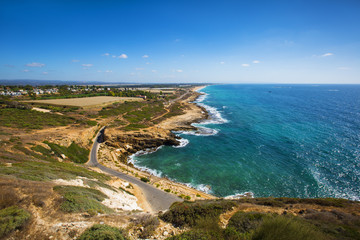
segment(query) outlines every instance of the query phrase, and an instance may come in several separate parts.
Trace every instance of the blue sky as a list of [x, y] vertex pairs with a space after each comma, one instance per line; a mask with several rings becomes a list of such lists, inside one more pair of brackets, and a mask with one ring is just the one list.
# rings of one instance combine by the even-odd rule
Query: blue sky
[[360, 83], [360, 0], [264, 1], [258, 0], [248, 1], [176, 0], [156, 1], [120, 0], [116, 1], [68, 0], [25, 1], [11, 0], [0, 0], [0, 79], [34, 79], [153, 83], [162, 82], [273, 83]]

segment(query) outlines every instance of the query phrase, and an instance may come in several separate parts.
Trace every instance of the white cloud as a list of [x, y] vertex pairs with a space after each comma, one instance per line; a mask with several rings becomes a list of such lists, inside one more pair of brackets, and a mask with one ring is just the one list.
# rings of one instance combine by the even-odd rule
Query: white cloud
[[42, 67], [46, 65], [42, 63], [32, 62], [34, 63], [30, 63], [26, 64], [26, 66], [31, 67]]
[[92, 67], [94, 65], [92, 64], [82, 64], [83, 67]]
[[140, 71], [145, 69], [144, 68], [135, 68], [136, 71]]
[[156, 70], [151, 70], [151, 72], [156, 73], [158, 71]]
[[149, 56], [148, 55], [144, 55], [144, 56], [141, 57], [143, 58], [149, 58]]
[[147, 65], [151, 64], [149, 63], [151, 62], [146, 62]]
[[101, 56], [110, 56], [110, 53], [105, 53]]
[[260, 61], [258, 60], [254, 60], [253, 63], [256, 64], [260, 63]]
[[242, 64], [242, 67], [249, 67], [251, 65], [249, 64]]
[[113, 59], [114, 58], [118, 57], [116, 55], [112, 55]]
[[79, 62], [81, 60], [73, 59], [72, 62]]
[[48, 73], [49, 72], [44, 72], [41, 74], [47, 75]]
[[112, 70], [106, 70], [105, 73], [112, 73]]
[[222, 61], [221, 63], [220, 61], [220, 64], [224, 64], [226, 63]]
[[29, 72], [31, 71], [27, 69], [23, 69], [25, 70], [22, 70], [22, 72]]
[[118, 58], [125, 59], [127, 59], [129, 57], [125, 54], [120, 54], [122, 55], [118, 56]]
[[96, 72], [100, 73], [103, 71], [99, 70]]
[[181, 69], [177, 69], [176, 72], [181, 73], [184, 71]]
[[324, 57], [333, 56], [335, 54], [331, 53], [326, 53], [320, 56]]
[[351, 68], [347, 67], [338, 67], [339, 70], [351, 70]]

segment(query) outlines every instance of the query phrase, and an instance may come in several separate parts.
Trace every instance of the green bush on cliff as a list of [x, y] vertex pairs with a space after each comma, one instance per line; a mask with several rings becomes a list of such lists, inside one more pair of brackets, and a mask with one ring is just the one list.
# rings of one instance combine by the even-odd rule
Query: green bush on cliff
[[265, 214], [256, 212], [246, 212], [240, 211], [236, 213], [230, 218], [227, 228], [234, 228], [237, 232], [242, 233], [246, 233], [251, 231], [255, 229], [262, 223], [263, 219], [270, 216], [269, 214]]
[[64, 200], [61, 204], [60, 207], [63, 211], [68, 212], [82, 212], [86, 211], [103, 213], [104, 212], [109, 213], [113, 212], [112, 210], [101, 203], [107, 196], [98, 190], [89, 188], [74, 186], [54, 186], [54, 190], [58, 192], [63, 196]]
[[23, 227], [30, 218], [30, 213], [25, 210], [20, 208], [16, 206], [13, 206], [0, 210], [0, 238], [19, 228]]
[[78, 239], [81, 240], [127, 240], [126, 233], [121, 229], [120, 229], [103, 224], [102, 225], [98, 224], [96, 224], [92, 226], [92, 227], [85, 230]]
[[318, 230], [313, 226], [309, 224], [303, 220], [297, 217], [293, 217], [277, 216], [278, 217], [264, 219], [263, 223], [256, 229], [252, 238], [254, 240], [276, 240], [281, 239], [304, 240], [315, 240], [313, 239], [320, 240], [327, 239], [323, 233]]
[[90, 150], [81, 147], [73, 141], [69, 147], [62, 146], [54, 143], [47, 142], [49, 141], [44, 141], [44, 143], [48, 145], [51, 149], [53, 151], [54, 151], [57, 156], [60, 156], [62, 153], [72, 161], [76, 163], [84, 163], [88, 161], [89, 151]]
[[210, 219], [208, 218], [214, 219], [218, 218], [220, 214], [231, 209], [237, 204], [232, 201], [227, 201], [223, 200], [221, 201], [207, 201], [189, 202], [175, 203], [171, 206], [169, 210], [160, 216], [161, 219], [172, 224], [177, 227], [181, 227], [188, 226], [192, 227], [197, 225], [201, 220], [206, 219]]

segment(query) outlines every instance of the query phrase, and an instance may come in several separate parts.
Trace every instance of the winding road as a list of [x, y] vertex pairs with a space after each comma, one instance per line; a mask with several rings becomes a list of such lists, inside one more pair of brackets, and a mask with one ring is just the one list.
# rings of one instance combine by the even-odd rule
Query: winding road
[[170, 194], [158, 189], [151, 185], [141, 181], [141, 180], [132, 176], [125, 174], [104, 166], [100, 164], [97, 160], [97, 153], [99, 146], [104, 140], [104, 132], [106, 127], [103, 127], [98, 133], [95, 139], [93, 146], [91, 150], [89, 162], [88, 160], [87, 165], [89, 166], [96, 167], [105, 172], [109, 174], [136, 185], [141, 189], [152, 210], [155, 212], [164, 211], [168, 209], [174, 202], [180, 202], [184, 200], [174, 195]]

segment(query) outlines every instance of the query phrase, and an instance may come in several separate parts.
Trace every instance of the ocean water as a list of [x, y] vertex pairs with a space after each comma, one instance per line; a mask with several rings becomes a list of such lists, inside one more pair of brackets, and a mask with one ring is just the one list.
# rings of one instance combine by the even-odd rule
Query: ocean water
[[136, 165], [153, 173], [194, 187], [221, 197], [249, 192], [255, 197], [334, 197], [360, 200], [360, 85], [212, 85], [200, 91], [206, 93], [197, 100], [198, 104], [203, 106], [210, 112], [211, 118], [197, 125], [200, 130], [196, 132], [177, 132], [182, 138], [180, 147], [165, 146], [150, 154], [139, 153], [132, 156], [132, 160]]

